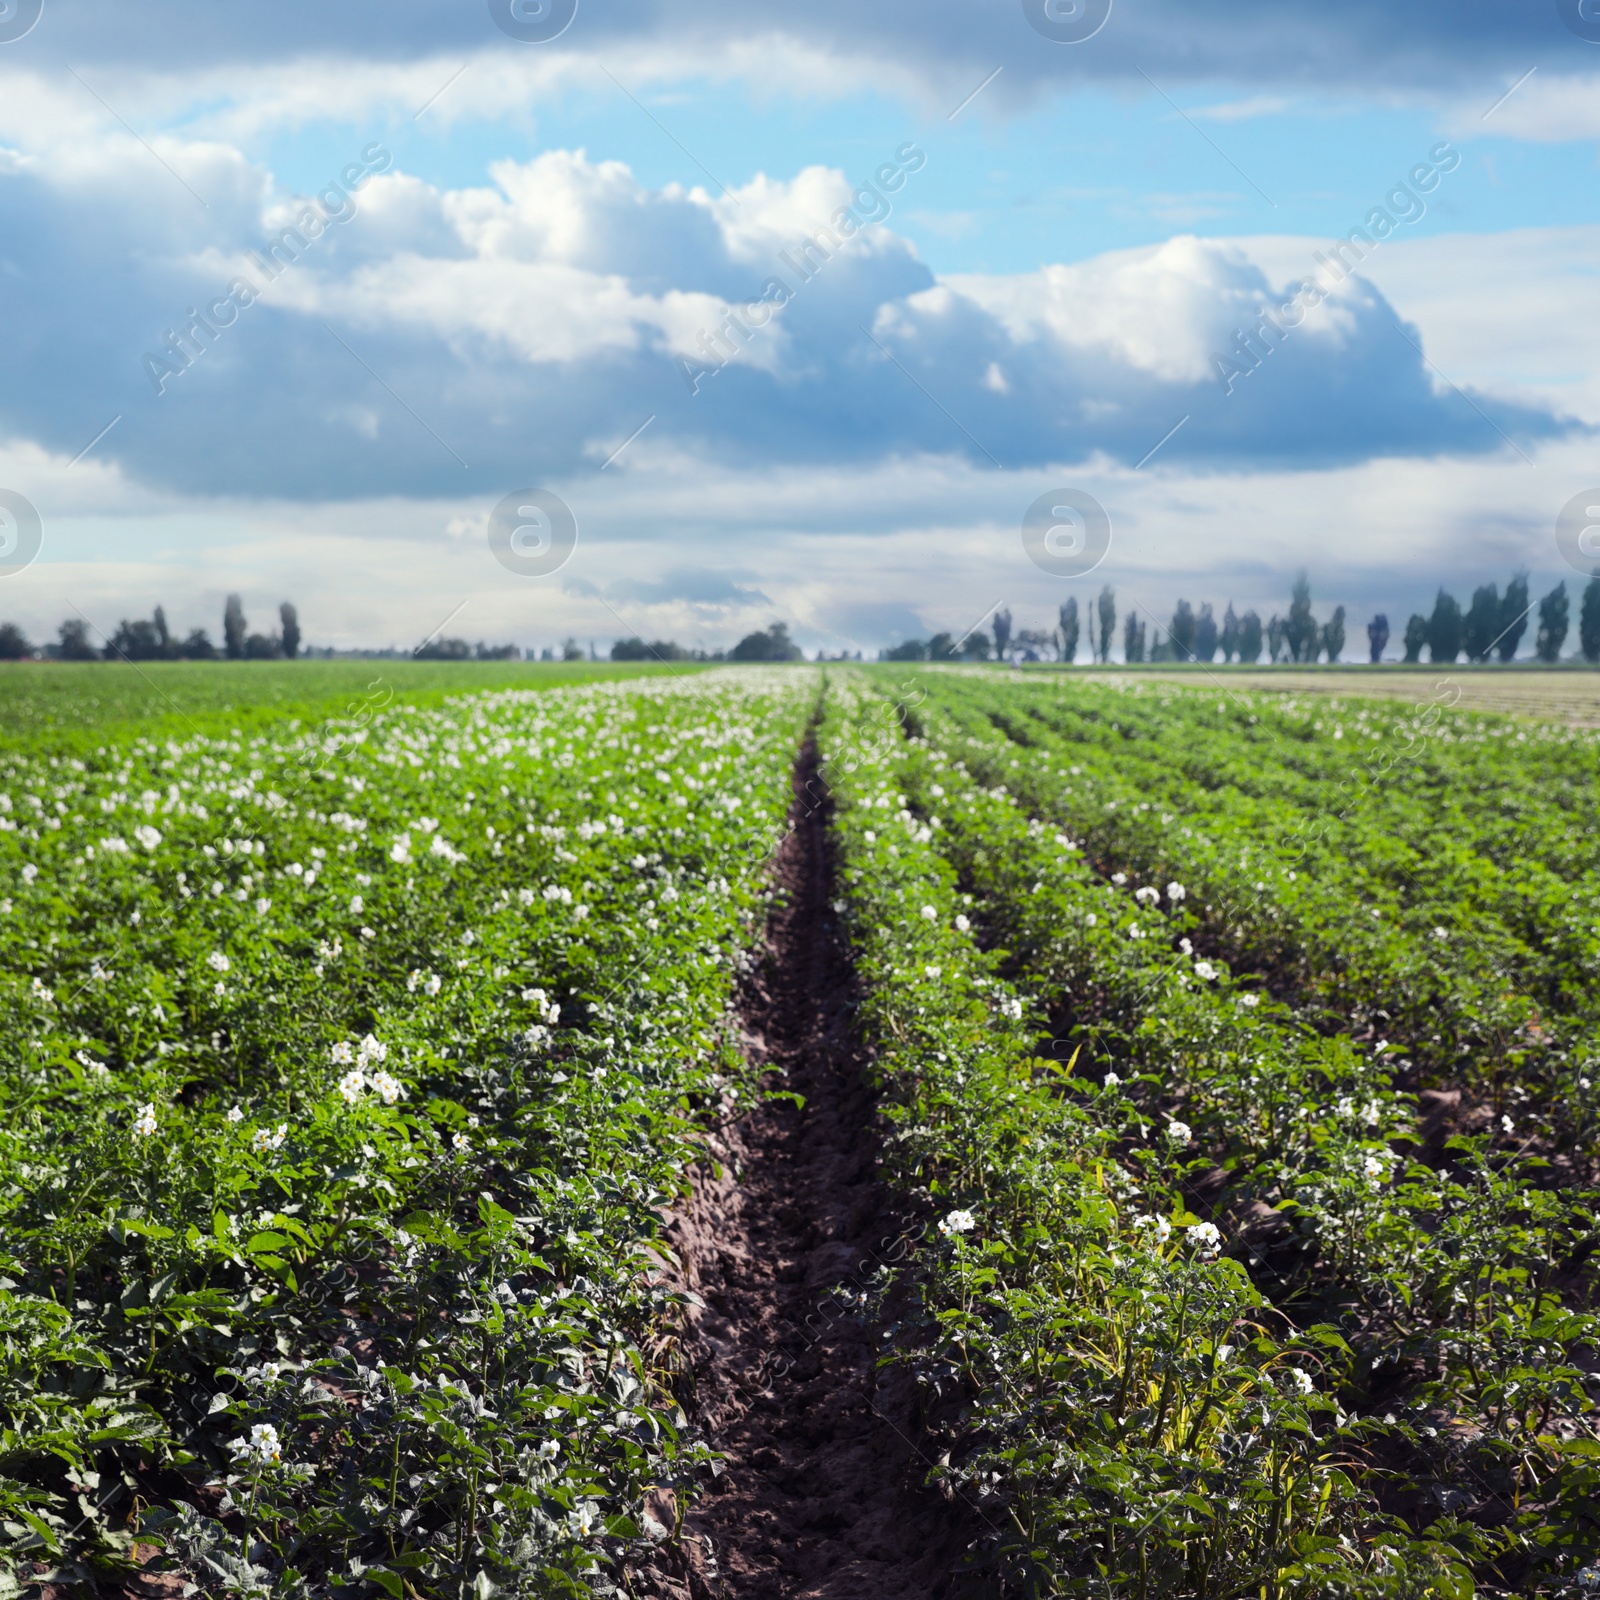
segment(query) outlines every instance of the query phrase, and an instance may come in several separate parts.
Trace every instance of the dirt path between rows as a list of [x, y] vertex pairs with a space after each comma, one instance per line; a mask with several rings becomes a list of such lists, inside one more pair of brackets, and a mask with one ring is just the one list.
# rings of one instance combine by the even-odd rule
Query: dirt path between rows
[[832, 867], [825, 813], [813, 800], [816, 753], [808, 746], [797, 769], [794, 829], [777, 855], [776, 876], [781, 895], [770, 922], [768, 957], [747, 986], [742, 1009], [749, 1049], [770, 1068], [769, 1084], [804, 1096], [804, 1109], [776, 1101], [752, 1115], [717, 1149], [739, 1173], [704, 1174], [693, 1206], [674, 1220], [672, 1229], [688, 1282], [705, 1302], [688, 1331], [695, 1421], [727, 1463], [687, 1516], [683, 1548], [632, 1580], [637, 1594], [711, 1600], [935, 1600], [954, 1593], [951, 1570], [970, 1540], [963, 1506], [920, 1486], [930, 1463], [920, 1449], [916, 1385], [904, 1374], [876, 1368], [881, 1333], [850, 1304], [876, 1270], [907, 1249], [902, 1224], [876, 1171], [879, 1135], [859, 1044], [852, 1033], [853, 977], [830, 899]]

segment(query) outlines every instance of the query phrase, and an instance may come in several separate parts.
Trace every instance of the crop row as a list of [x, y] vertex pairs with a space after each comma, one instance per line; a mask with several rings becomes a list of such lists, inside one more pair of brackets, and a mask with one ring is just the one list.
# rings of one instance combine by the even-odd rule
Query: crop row
[[[951, 1456], [995, 1520], [994, 1557], [1037, 1593], [1452, 1593], [1471, 1562], [1492, 1585], [1559, 1586], [1595, 1547], [1592, 1404], [1583, 1370], [1595, 1335], [1558, 1267], [1584, 1257], [1593, 1199], [1552, 1195], [1482, 1140], [1460, 1140], [1438, 1170], [1421, 1160], [1411, 1099], [1397, 1091], [1385, 1050], [1315, 1033], [1254, 985], [1193, 951], [1201, 923], [1181, 880], [1102, 879], [1069, 837], [969, 771], [970, 735], [945, 748], [905, 740], [881, 699], [835, 739], [842, 836], [863, 865], [849, 870], [860, 959], [872, 985], [888, 1085], [912, 1103], [896, 1161], [908, 1186], [972, 1214], [972, 1231], [924, 1264], [926, 1303], [940, 1326], [921, 1358], [976, 1401]], [[1281, 1410], [1287, 1362], [1306, 1394]], [[909, 713], [924, 730], [938, 722], [925, 702]]]
[[745, 950], [759, 935], [771, 848], [783, 833], [794, 754], [816, 690], [811, 676], [724, 677], [466, 697], [432, 710], [366, 707], [337, 723], [111, 742], [75, 754], [0, 756], [0, 1230], [5, 1256], [0, 1294], [0, 1509], [12, 1581], [90, 1583], [154, 1544], [208, 1594], [609, 1593], [618, 1557], [661, 1531], [642, 1520], [645, 1493], [686, 1479], [703, 1455], [669, 1394], [677, 1300], [661, 1283], [662, 1213], [682, 1190], [706, 1123], [736, 1113], [758, 1092], [724, 1023]]
[[1047, 686], [983, 684], [938, 677], [925, 718], [947, 717], [974, 771], [1012, 787], [1037, 814], [1053, 819], [1104, 865], [1188, 884], [1209, 947], [1268, 974], [1276, 991], [1330, 1020], [1403, 1044], [1411, 1083], [1464, 1081], [1493, 1095], [1495, 1117], [1528, 1118], [1565, 1147], [1592, 1146], [1600, 1126], [1594, 1039], [1600, 1018], [1588, 975], [1600, 957], [1600, 874], [1593, 871], [1575, 798], [1595, 782], [1595, 742], [1574, 735], [1522, 738], [1512, 722], [1440, 713], [1431, 721], [1352, 709], [1296, 714], [1257, 700], [1258, 712], [1190, 692], [1147, 698], [1100, 688], [1064, 697]]

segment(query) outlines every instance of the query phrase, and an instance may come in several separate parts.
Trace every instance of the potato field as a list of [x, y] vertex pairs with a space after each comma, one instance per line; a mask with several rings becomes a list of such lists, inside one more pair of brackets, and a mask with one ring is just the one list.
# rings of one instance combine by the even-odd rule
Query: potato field
[[[63, 692], [0, 755], [0, 1595], [699, 1600], [1600, 1595], [1600, 1328], [1596, 1316], [1600, 1130], [1600, 735], [1557, 723], [1415, 703], [964, 668], [828, 664], [400, 692], [272, 704], [76, 718]], [[80, 693], [108, 696], [124, 668], [86, 673]]]

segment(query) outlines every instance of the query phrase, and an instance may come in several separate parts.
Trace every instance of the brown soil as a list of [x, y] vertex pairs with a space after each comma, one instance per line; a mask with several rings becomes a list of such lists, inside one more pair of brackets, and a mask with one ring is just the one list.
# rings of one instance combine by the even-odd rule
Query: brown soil
[[[636, 1594], [725, 1600], [933, 1600], [952, 1591], [951, 1571], [972, 1538], [966, 1507], [920, 1486], [931, 1463], [922, 1447], [917, 1389], [904, 1373], [876, 1366], [883, 1335], [863, 1312], [862, 1293], [909, 1245], [877, 1171], [879, 1135], [859, 1044], [852, 1032], [853, 979], [828, 897], [832, 874], [824, 808], [812, 801], [816, 753], [808, 747], [797, 772], [793, 828], [776, 859], [777, 899], [765, 962], [748, 986], [742, 1009], [749, 1050], [768, 1068], [768, 1088], [793, 1091], [806, 1102], [771, 1101], [711, 1144], [722, 1171], [703, 1170], [694, 1201], [670, 1225], [687, 1283], [706, 1303], [692, 1314], [686, 1338], [695, 1421], [726, 1461], [720, 1474], [703, 1482], [678, 1544], [662, 1546], [651, 1571], [630, 1575]], [[654, 1515], [670, 1523], [671, 1503], [663, 1500]]]

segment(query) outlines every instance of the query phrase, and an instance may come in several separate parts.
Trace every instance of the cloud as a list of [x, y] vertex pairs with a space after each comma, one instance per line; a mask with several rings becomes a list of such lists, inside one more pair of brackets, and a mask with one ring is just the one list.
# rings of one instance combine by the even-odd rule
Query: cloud
[[[848, 0], [820, 0], [773, 17], [738, 0], [642, 0], [624, 10], [581, 4], [570, 28], [551, 44], [518, 44], [497, 31], [485, 6], [440, 7], [423, 0], [353, 0], [337, 6], [290, 0], [269, 10], [222, 9], [201, 13], [179, 0], [160, 0], [132, 9], [111, 0], [79, 0], [54, 7], [12, 53], [22, 65], [70, 59], [89, 74], [95, 66], [141, 67], [199, 106], [251, 98], [274, 101], [277, 115], [311, 117], [338, 103], [361, 107], [386, 75], [409, 116], [465, 61], [482, 64], [480, 86], [453, 102], [453, 114], [504, 114], [513, 75], [545, 87], [608, 67], [633, 82], [738, 75], [754, 83], [824, 94], [870, 81], [918, 92], [945, 113], [994, 65], [1005, 69], [983, 100], [988, 107], [1094, 82], [1139, 85], [1143, 71], [1159, 82], [1351, 89], [1362, 94], [1444, 91], [1535, 65], [1550, 75], [1593, 71], [1592, 46], [1562, 27], [1552, 4], [1508, 6], [1493, 0], [1416, 0], [1408, 6], [1365, 0], [1330, 7], [1303, 0], [1158, 0], [1114, 5], [1105, 26], [1084, 44], [1060, 44], [1031, 28], [1019, 0], [883, 0], [867, 8]], [[361, 63], [359, 73], [334, 74], [343, 63]]]
[[[898, 456], [948, 454], [1006, 470], [1099, 456], [1134, 464], [1176, 426], [1161, 461], [1306, 468], [1396, 454], [1486, 453], [1560, 436], [1573, 426], [1544, 407], [1444, 386], [1427, 367], [1425, 331], [1404, 323], [1370, 280], [1349, 275], [1267, 352], [1245, 357], [1235, 341], [1294, 294], [1235, 246], [1192, 237], [1020, 275], [937, 278], [882, 216], [888, 202], [825, 167], [755, 180], [730, 196], [642, 185], [625, 165], [566, 150], [492, 165], [486, 186], [441, 190], [397, 171], [381, 143], [364, 144], [321, 197], [284, 194], [234, 151], [173, 145], [173, 170], [204, 175], [218, 202], [205, 209], [172, 198], [173, 178], [132, 141], [21, 158], [0, 175], [0, 229], [8, 242], [0, 289], [10, 381], [0, 393], [0, 428], [68, 459], [114, 417], [120, 419], [94, 453], [133, 482], [180, 494], [323, 499], [487, 493], [601, 468], [624, 439], [650, 425], [610, 472], [638, 471], [654, 451], [735, 466], [866, 464]], [[906, 145], [895, 194], [913, 193], [921, 151]]]

